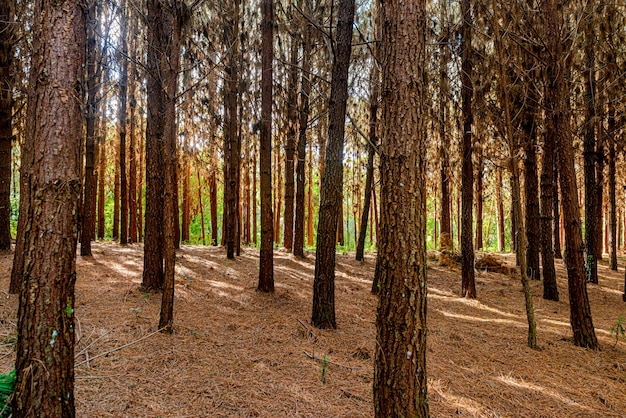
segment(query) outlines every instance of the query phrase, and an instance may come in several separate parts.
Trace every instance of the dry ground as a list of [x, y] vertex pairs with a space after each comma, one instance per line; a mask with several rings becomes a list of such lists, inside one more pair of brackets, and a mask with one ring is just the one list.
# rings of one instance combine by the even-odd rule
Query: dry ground
[[[301, 260], [278, 250], [275, 256], [276, 292], [272, 296], [255, 292], [259, 251], [248, 249], [235, 260], [227, 260], [221, 248], [183, 246], [178, 254], [174, 335], [153, 334], [158, 322], [160, 296], [141, 294], [142, 246], [137, 244], [125, 248], [112, 243], [95, 243], [93, 258], [78, 258], [77, 302], [76, 395], [78, 417], [373, 417], [372, 390], [376, 298], [369, 293], [375, 258], [369, 255], [363, 263], [354, 261], [352, 254], [338, 256], [336, 291], [338, 331], [322, 331], [309, 327], [314, 256]], [[599, 266], [600, 285], [589, 285], [593, 317], [602, 350], [596, 352], [573, 347], [568, 320], [567, 288], [562, 267], [558, 261], [561, 303], [541, 300], [541, 283], [533, 283], [540, 350], [526, 348], [526, 326], [522, 291], [518, 278], [480, 271], [477, 276], [478, 300], [459, 299], [460, 275], [458, 267], [440, 267], [433, 261], [429, 267], [428, 344], [429, 393], [432, 416], [527, 417], [626, 417], [626, 342], [609, 336], [620, 315], [626, 317], [626, 305], [620, 300], [624, 272], [612, 273], [604, 265]], [[0, 293], [0, 372], [9, 371], [14, 360], [16, 297]], [[0, 260], [0, 289], [7, 290], [12, 255], [1, 255]], [[325, 384], [321, 383], [322, 357], [326, 355], [328, 362]]]

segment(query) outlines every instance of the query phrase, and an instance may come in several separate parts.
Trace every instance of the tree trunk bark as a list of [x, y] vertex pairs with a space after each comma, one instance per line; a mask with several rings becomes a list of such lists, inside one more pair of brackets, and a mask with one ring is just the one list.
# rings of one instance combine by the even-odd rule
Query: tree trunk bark
[[128, 15], [126, 8], [125, 0], [120, 4], [120, 44], [121, 48], [119, 56], [120, 73], [119, 90], [119, 96], [118, 121], [119, 125], [120, 185], [120, 244], [125, 246], [128, 242], [128, 200], [126, 159], [127, 109], [128, 77], [128, 42], [127, 37]]
[[[541, 250], [543, 274], [543, 298], [547, 300], [558, 301], [559, 296], [556, 278], [554, 259], [553, 240], [553, 198], [555, 189], [554, 180], [555, 161], [554, 138], [556, 134], [556, 128], [553, 117], [553, 109], [548, 108], [546, 114], [544, 123], [546, 131], [543, 147], [542, 168], [540, 177], [541, 187]], [[552, 61], [547, 64], [546, 74], [549, 80], [554, 78], [557, 67], [556, 62]], [[552, 87], [546, 82], [545, 96], [553, 94]]]
[[84, 191], [82, 207], [81, 240], [80, 256], [92, 256], [91, 243], [93, 239], [96, 210], [94, 206], [96, 189], [95, 158], [97, 103], [97, 91], [99, 82], [96, 67], [97, 44], [96, 39], [97, 24], [96, 7], [96, 2], [91, 0], [86, 11], [87, 38], [86, 63], [86, 118], [85, 131], [86, 135], [85, 144], [85, 158]]
[[554, 250], [554, 255], [555, 259], [562, 259], [561, 242], [561, 218], [560, 213], [559, 190], [558, 152], [558, 150], [554, 150], [554, 164], [553, 191], [554, 189], [553, 198], [553, 215], [554, 219], [553, 226]]
[[461, 0], [461, 12], [463, 19], [461, 31], [462, 52], [461, 89], [463, 124], [462, 145], [462, 211], [461, 244], [462, 260], [462, 297], [476, 298], [474, 266], [474, 250], [472, 241], [473, 229], [473, 188], [472, 137], [473, 118], [472, 109], [472, 97], [473, 93], [471, 31], [472, 20], [469, 0]]
[[274, 0], [262, 0], [262, 78], [261, 82], [262, 92], [262, 111], [260, 140], [261, 206], [261, 244], [260, 257], [259, 280], [257, 290], [264, 292], [274, 292], [273, 245], [274, 233], [273, 226], [271, 174], [272, 154], [272, 112], [273, 90], [273, 60], [274, 56], [273, 45], [274, 35], [273, 31], [274, 19]]
[[[450, 58], [449, 47], [450, 38], [449, 27], [441, 28], [445, 33], [440, 41], [439, 82], [439, 127], [440, 147], [439, 151], [440, 157], [441, 218], [440, 223], [440, 247], [442, 252], [451, 252], [454, 248], [452, 237], [451, 217], [450, 172], [448, 151], [450, 146], [450, 141], [449, 134], [447, 130], [447, 109], [449, 105], [450, 95], [448, 68]], [[443, 22], [447, 14], [447, 2], [441, 2], [441, 18]]]
[[[597, 269], [597, 226], [598, 212], [596, 189], [596, 146], [595, 129], [596, 109], [595, 96], [596, 92], [595, 85], [595, 53], [594, 48], [595, 38], [591, 21], [585, 24], [584, 45], [585, 62], [584, 77], [584, 95], [586, 107], [585, 120], [585, 132], [583, 144], [585, 196], [585, 239], [587, 258], [587, 281], [598, 284]], [[594, 12], [588, 12], [587, 19], [591, 18]]]
[[474, 154], [476, 154], [476, 199], [475, 203], [476, 209], [476, 224], [474, 249], [481, 250], [483, 246], [483, 204], [484, 182], [484, 157], [482, 148], [478, 140], [474, 146]]
[[[16, 370], [17, 378], [12, 406], [14, 416], [61, 417], [74, 417], [74, 293], [78, 214], [81, 191], [81, 159], [83, 66], [85, 55], [85, 12], [82, 1], [67, 1], [62, 4], [51, 2], [39, 2], [35, 5], [33, 31], [33, 51], [30, 74], [25, 146], [29, 158], [21, 173], [31, 180], [26, 184], [30, 187], [29, 204], [24, 206], [23, 218], [24, 260], [19, 301]], [[42, 74], [55, 82], [51, 84]]]
[[[537, 166], [536, 147], [537, 138], [536, 123], [536, 117], [534, 105], [537, 101], [537, 95], [529, 92], [534, 92], [534, 86], [528, 86], [529, 93], [532, 97], [528, 98], [524, 106], [525, 108], [523, 115], [522, 128], [524, 139], [524, 148], [526, 157], [524, 160], [524, 182], [525, 210], [526, 257], [527, 273], [530, 279], [540, 280], [540, 262], [539, 258], [540, 242], [540, 234], [539, 230], [540, 220], [538, 192]], [[530, 84], [535, 80], [529, 80]]]
[[10, 226], [11, 210], [10, 194], [11, 188], [11, 167], [12, 163], [11, 152], [12, 132], [13, 126], [12, 117], [13, 107], [12, 92], [13, 80], [11, 76], [11, 68], [13, 60], [13, 49], [15, 41], [13, 15], [13, 2], [8, 1], [0, 4], [0, 32], [2, 36], [0, 43], [0, 250], [11, 250], [11, 230]]
[[156, 78], [166, 67], [166, 49], [168, 33], [161, 20], [164, 14], [163, 5], [160, 0], [148, 0], [148, 13], [147, 20], [148, 42], [154, 48], [148, 48], [147, 66], [147, 106], [146, 137], [146, 205], [145, 216], [144, 261], [142, 286], [145, 291], [159, 291], [163, 289], [164, 274], [163, 270], [164, 254], [164, 211], [163, 207], [164, 181], [166, 175], [163, 152], [166, 142], [165, 122], [167, 105], [163, 76]]
[[497, 214], [498, 236], [498, 252], [505, 252], [505, 240], [504, 209], [502, 195], [502, 168], [499, 166], [497, 166], [496, 171], [496, 198]]
[[609, 269], [617, 271], [618, 267], [617, 256], [617, 244], [618, 240], [617, 225], [616, 184], [616, 157], [615, 140], [614, 136], [617, 130], [615, 115], [615, 104], [611, 98], [608, 104], [608, 134], [607, 138], [609, 150], [608, 152], [609, 174], [608, 186], [609, 208]]
[[426, 1], [403, 2], [392, 0], [385, 3], [383, 10], [383, 86], [381, 160], [381, 202], [380, 279], [380, 293], [376, 320], [377, 330], [374, 381], [374, 403], [375, 417], [429, 417], [429, 410], [427, 390], [426, 345], [427, 328], [426, 313], [427, 304], [426, 249], [426, 144], [425, 113], [426, 77], [425, 63], [428, 62], [426, 48]]
[[331, 90], [329, 99], [328, 136], [322, 180], [318, 218], [317, 238], [312, 316], [311, 324], [322, 329], [336, 328], [334, 297], [335, 260], [338, 223], [342, 207], [343, 185], [343, 159], [345, 120], [348, 92], [348, 71], [351, 53], [352, 34], [355, 8], [355, 0], [340, 0], [338, 6], [338, 18], [332, 70]]
[[582, 236], [580, 216], [580, 209], [577, 192], [576, 176], [574, 166], [574, 151], [569, 133], [569, 119], [565, 78], [565, 72], [570, 64], [569, 59], [563, 52], [563, 43], [559, 36], [561, 24], [563, 20], [557, 9], [557, 0], [547, 0], [545, 9], [547, 31], [546, 35], [548, 49], [556, 64], [558, 69], [555, 74], [548, 78], [548, 83], [553, 93], [546, 96], [546, 108], [551, 110], [555, 134], [555, 148], [559, 150], [558, 161], [562, 199], [563, 219], [565, 226], [565, 263], [567, 267], [570, 304], [570, 319], [574, 337], [574, 343], [578, 346], [594, 349], [598, 349], [598, 344], [593, 325], [587, 292], [584, 269]]
[[298, 121], [297, 106], [298, 58], [298, 42], [294, 36], [291, 37], [290, 66], [288, 71], [287, 100], [287, 131], [285, 147], [285, 173], [284, 196], [285, 201], [284, 208], [284, 225], [283, 246], [290, 252], [293, 246], [294, 224], [294, 200], [295, 190], [294, 167], [294, 157], [296, 145], [296, 126]]
[[296, 181], [295, 214], [293, 250], [294, 255], [300, 257], [304, 257], [305, 217], [305, 193], [306, 181], [305, 177], [306, 159], [307, 136], [308, 120], [310, 111], [309, 100], [311, 89], [311, 79], [309, 74], [311, 65], [311, 36], [312, 29], [310, 25], [307, 25], [304, 31], [303, 42], [302, 75], [301, 80], [300, 103], [299, 126], [297, 148]]
[[218, 246], [218, 221], [217, 198], [217, 186], [216, 173], [214, 169], [211, 169], [209, 176], [209, 183], [210, 205], [211, 227], [211, 246]]
[[131, 29], [129, 58], [130, 62], [129, 75], [128, 103], [129, 107], [129, 161], [128, 184], [128, 196], [129, 226], [128, 239], [130, 243], [137, 242], [138, 238], [137, 211], [138, 211], [137, 188], [137, 131], [136, 110], [137, 106], [136, 93], [137, 70], [136, 67], [137, 47], [135, 34], [137, 33], [138, 23], [137, 13], [131, 8], [129, 8]]

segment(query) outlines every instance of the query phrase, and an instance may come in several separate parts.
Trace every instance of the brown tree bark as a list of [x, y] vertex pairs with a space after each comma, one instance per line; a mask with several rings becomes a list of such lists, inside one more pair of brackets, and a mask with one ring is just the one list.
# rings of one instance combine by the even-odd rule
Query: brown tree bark
[[558, 155], [558, 150], [555, 150], [554, 161], [554, 172], [553, 185], [554, 189], [553, 198], [553, 216], [554, 220], [553, 225], [554, 251], [554, 255], [555, 259], [562, 259], [561, 242], [561, 223], [560, 210], [559, 187]]
[[382, 10], [383, 34], [383, 81], [381, 161], [381, 237], [379, 249], [380, 259], [380, 293], [376, 320], [377, 330], [374, 381], [374, 403], [375, 417], [429, 417], [427, 389], [426, 346], [427, 327], [426, 323], [427, 293], [426, 260], [426, 132], [424, 120], [428, 112], [425, 108], [426, 82], [425, 65], [427, 61], [426, 44], [426, 1], [420, 0], [405, 3], [396, 0], [386, 1]]
[[86, 90], [85, 159], [84, 190], [82, 206], [81, 233], [81, 245], [80, 252], [81, 256], [92, 256], [91, 242], [94, 238], [93, 234], [95, 222], [96, 209], [94, 205], [96, 189], [95, 158], [97, 103], [98, 76], [96, 68], [97, 45], [96, 34], [97, 30], [96, 1], [92, 0], [88, 4], [86, 12], [87, 46], [86, 75]]
[[197, 187], [198, 199], [200, 215], [201, 224], [202, 244], [204, 246], [206, 246], [206, 239], [204, 209], [203, 199], [202, 192], [202, 183], [200, 174], [200, 170], [197, 170]]
[[[524, 178], [525, 214], [526, 252], [526, 261], [528, 276], [531, 279], [540, 280], [540, 267], [539, 254], [541, 238], [539, 229], [540, 221], [538, 190], [537, 165], [536, 149], [537, 143], [537, 138], [536, 115], [534, 105], [537, 101], [537, 96], [534, 92], [533, 80], [526, 81], [531, 85], [527, 86], [528, 96], [525, 101], [521, 127], [524, 137], [524, 148], [526, 157], [524, 160]], [[525, 65], [532, 67], [533, 63], [526, 63]]]
[[22, 174], [30, 179], [29, 204], [24, 207], [24, 262], [18, 311], [16, 367], [17, 378], [13, 402], [13, 415], [21, 417], [75, 417], [74, 396], [74, 292], [78, 215], [81, 187], [80, 161], [81, 157], [83, 64], [85, 56], [85, 12], [82, 1], [66, 1], [61, 3], [39, 2], [35, 4], [33, 28], [33, 52], [30, 71], [26, 141], [29, 152], [38, 158], [29, 160]]
[[302, 47], [303, 52], [302, 65], [301, 88], [300, 93], [299, 126], [297, 146], [296, 181], [295, 212], [293, 249], [293, 255], [300, 257], [304, 257], [305, 220], [305, 178], [307, 135], [308, 121], [310, 109], [309, 102], [309, 97], [311, 93], [311, 81], [310, 77], [311, 57], [311, 26], [307, 25], [304, 31]]
[[119, 163], [120, 193], [120, 233], [119, 240], [121, 245], [126, 245], [128, 242], [128, 194], [126, 149], [127, 119], [128, 79], [128, 41], [127, 37], [128, 19], [128, 13], [126, 7], [126, 0], [122, 1], [119, 9], [120, 17], [120, 48], [118, 60], [120, 67], [119, 94], [118, 122], [119, 130], [119, 155], [120, 159]]
[[461, 91], [463, 124], [462, 143], [462, 221], [461, 232], [462, 274], [462, 297], [476, 298], [474, 266], [474, 250], [472, 241], [473, 229], [473, 188], [472, 137], [473, 120], [472, 105], [473, 86], [472, 77], [472, 49], [471, 44], [472, 30], [472, 20], [470, 4], [469, 0], [461, 0], [461, 7], [462, 22], [461, 29], [461, 51]]
[[239, 46], [238, 42], [239, 34], [239, 0], [231, 0], [230, 15], [225, 17], [224, 26], [224, 40], [227, 47], [225, 68], [224, 93], [224, 112], [225, 116], [224, 141], [224, 214], [225, 222], [223, 228], [224, 243], [227, 251], [227, 258], [234, 259], [239, 229], [238, 217], [239, 195], [239, 175], [241, 144], [241, 139], [238, 133], [238, 123], [237, 100], [239, 80]]
[[167, 70], [166, 47], [169, 35], [162, 20], [164, 13], [164, 6], [160, 0], [148, 0], [147, 7], [147, 20], [148, 44], [152, 46], [148, 51], [146, 67], [147, 71], [147, 108], [145, 157], [146, 165], [146, 198], [143, 277], [142, 284], [144, 291], [159, 291], [163, 289], [164, 273], [163, 268], [164, 258], [164, 233], [163, 229], [164, 215], [163, 207], [164, 183], [166, 173], [163, 152], [167, 140], [165, 136], [166, 100], [166, 92], [164, 86], [164, 75], [160, 71]]
[[[558, 301], [559, 299], [554, 260], [553, 239], [553, 198], [555, 189], [554, 180], [555, 160], [554, 137], [557, 133], [554, 118], [553, 120], [554, 109], [547, 108], [544, 124], [546, 130], [544, 144], [543, 144], [542, 167], [540, 178], [541, 192], [541, 250], [543, 274], [543, 298], [547, 300]], [[547, 79], [553, 79], [558, 68], [554, 61], [549, 61], [546, 69]], [[546, 83], [545, 96], [553, 94], [551, 85]]]
[[[370, 76], [369, 130], [368, 134], [369, 140], [368, 147], [368, 157], [366, 173], [365, 189], [363, 197], [363, 208], [361, 218], [357, 245], [356, 248], [356, 261], [363, 261], [364, 257], [364, 251], [371, 200], [372, 190], [374, 179], [374, 161], [378, 139], [376, 133], [377, 125], [379, 93], [380, 89], [380, 73], [378, 70], [378, 48], [375, 44], [373, 47], [373, 59]], [[380, 7], [376, 13], [379, 14]]]
[[[597, 269], [597, 227], [596, 223], [598, 218], [596, 212], [598, 212], [596, 190], [596, 141], [595, 132], [596, 108], [595, 97], [596, 93], [595, 56], [595, 39], [591, 19], [593, 12], [588, 11], [584, 37], [584, 53], [585, 57], [584, 80], [585, 116], [585, 131], [583, 144], [585, 200], [585, 240], [587, 260], [587, 281], [598, 284]], [[589, 8], [594, 6], [589, 4]]]
[[261, 25], [262, 35], [262, 77], [261, 81], [262, 95], [262, 109], [260, 141], [260, 161], [261, 223], [261, 241], [260, 258], [259, 279], [257, 290], [264, 292], [274, 292], [273, 245], [274, 232], [273, 226], [271, 174], [272, 154], [272, 111], [273, 89], [273, 63], [274, 55], [273, 46], [274, 0], [262, 0], [262, 21]]
[[498, 252], [505, 252], [505, 235], [504, 214], [504, 210], [502, 194], [502, 170], [501, 166], [497, 166], [496, 171], [496, 198], [498, 234]]
[[104, 136], [104, 131], [101, 130], [101, 135], [98, 140], [97, 144], [98, 150], [98, 188], [97, 192], [98, 196], [97, 203], [97, 217], [98, 221], [97, 238], [101, 240], [105, 238], [105, 192], [106, 174], [105, 176], [106, 168], [106, 144]]
[[288, 251], [292, 251], [294, 234], [294, 201], [295, 195], [294, 160], [294, 156], [296, 149], [296, 126], [298, 122], [297, 102], [298, 62], [298, 40], [293, 36], [291, 37], [290, 58], [290, 66], [288, 71], [286, 112], [287, 116], [287, 130], [285, 146], [285, 166], [284, 197], [285, 201], [284, 208], [284, 224], [283, 245]]
[[10, 1], [0, 3], [0, 33], [2, 37], [0, 41], [0, 250], [11, 250], [11, 230], [10, 226], [11, 208], [10, 199], [12, 158], [11, 157], [11, 148], [13, 123], [12, 118], [13, 107], [12, 90], [13, 80], [10, 72], [13, 60], [13, 51], [15, 40], [13, 28], [15, 24], [13, 20], [14, 4]]
[[568, 101], [565, 79], [565, 73], [570, 63], [563, 50], [563, 42], [560, 34], [563, 18], [557, 8], [557, 0], [546, 0], [545, 5], [547, 48], [557, 66], [557, 71], [547, 80], [553, 94], [546, 95], [546, 108], [551, 109], [555, 133], [554, 137], [555, 146], [558, 150], [558, 163], [562, 198], [563, 220], [565, 227], [565, 263], [567, 267], [570, 304], [570, 321], [574, 336], [574, 343], [578, 346], [594, 349], [598, 349], [598, 344], [593, 325], [587, 292], [583, 256], [583, 247], [579, 203], [577, 193], [576, 177], [574, 167], [574, 151], [569, 126]]
[[136, 118], [137, 112], [136, 87], [137, 71], [136, 60], [137, 54], [136, 35], [138, 26], [137, 13], [130, 7], [129, 12], [131, 29], [129, 59], [130, 60], [128, 90], [129, 124], [129, 150], [128, 195], [129, 228], [128, 235], [128, 240], [131, 244], [138, 241], [138, 225], [137, 221], [138, 211], [138, 207], [141, 203], [137, 198], [137, 123]]
[[[439, 150], [440, 160], [440, 187], [441, 191], [440, 234], [440, 247], [442, 251], [452, 251], [454, 246], [452, 237], [451, 210], [450, 173], [448, 150], [450, 146], [450, 139], [447, 127], [447, 111], [449, 104], [450, 91], [448, 71], [448, 66], [450, 59], [449, 46], [450, 38], [449, 28], [446, 26], [440, 40], [439, 55], [440, 53], [439, 68], [439, 128], [440, 146]], [[447, 14], [446, 2], [441, 2], [442, 22]]]
[[328, 111], [328, 140], [326, 146], [325, 159], [320, 196], [320, 203], [318, 217], [317, 238], [312, 316], [311, 324], [322, 329], [336, 328], [334, 297], [335, 260], [338, 223], [342, 206], [343, 172], [343, 159], [345, 120], [347, 102], [348, 74], [351, 52], [352, 35], [355, 7], [355, 0], [340, 0], [338, 4], [338, 16], [333, 58], [331, 88]]
[[617, 271], [618, 267], [617, 256], [617, 243], [618, 239], [617, 226], [616, 182], [616, 157], [615, 140], [614, 136], [617, 130], [615, 114], [615, 105], [613, 99], [610, 99], [608, 105], [608, 134], [607, 138], [608, 146], [608, 160], [609, 168], [608, 173], [609, 177], [608, 181], [609, 215], [609, 269]]
[[216, 173], [214, 169], [209, 172], [209, 185], [210, 205], [211, 227], [211, 246], [218, 246], [218, 222], [217, 199], [217, 186]]
[[484, 178], [484, 156], [482, 147], [479, 143], [479, 139], [474, 145], [474, 153], [476, 156], [476, 167], [475, 174], [476, 172], [475, 182], [476, 186], [475, 215], [476, 220], [474, 249], [481, 250], [483, 246], [483, 210]]

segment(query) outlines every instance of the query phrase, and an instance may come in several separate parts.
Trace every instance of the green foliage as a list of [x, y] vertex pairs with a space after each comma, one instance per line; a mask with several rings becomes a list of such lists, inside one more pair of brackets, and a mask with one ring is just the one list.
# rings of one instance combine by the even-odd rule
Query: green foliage
[[624, 339], [626, 340], [626, 331], [624, 317], [620, 316], [616, 324], [612, 327], [611, 326], [610, 335], [611, 336], [615, 335], [615, 342], [614, 346], [617, 345], [620, 336]]
[[11, 412], [10, 401], [14, 390], [16, 378], [16, 372], [17, 371], [13, 370], [6, 374], [0, 374], [0, 418], [6, 418], [11, 416]]

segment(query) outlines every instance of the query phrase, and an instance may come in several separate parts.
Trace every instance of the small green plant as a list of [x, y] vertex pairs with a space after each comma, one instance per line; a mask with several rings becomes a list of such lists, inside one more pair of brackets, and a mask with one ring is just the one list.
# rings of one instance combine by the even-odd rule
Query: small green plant
[[326, 354], [324, 354], [322, 362], [322, 370], [321, 381], [324, 385], [325, 382], [325, 378], [328, 364], [328, 362]]
[[610, 336], [613, 336], [615, 333], [615, 342], [614, 346], [617, 345], [620, 336], [624, 339], [626, 339], [626, 330], [624, 322], [624, 319], [621, 315], [618, 319], [617, 323], [612, 327], [611, 328], [610, 332]]
[[4, 418], [11, 416], [11, 412], [10, 403], [12, 395], [14, 391], [16, 378], [16, 372], [17, 371], [13, 370], [6, 374], [0, 374], [0, 417]]

